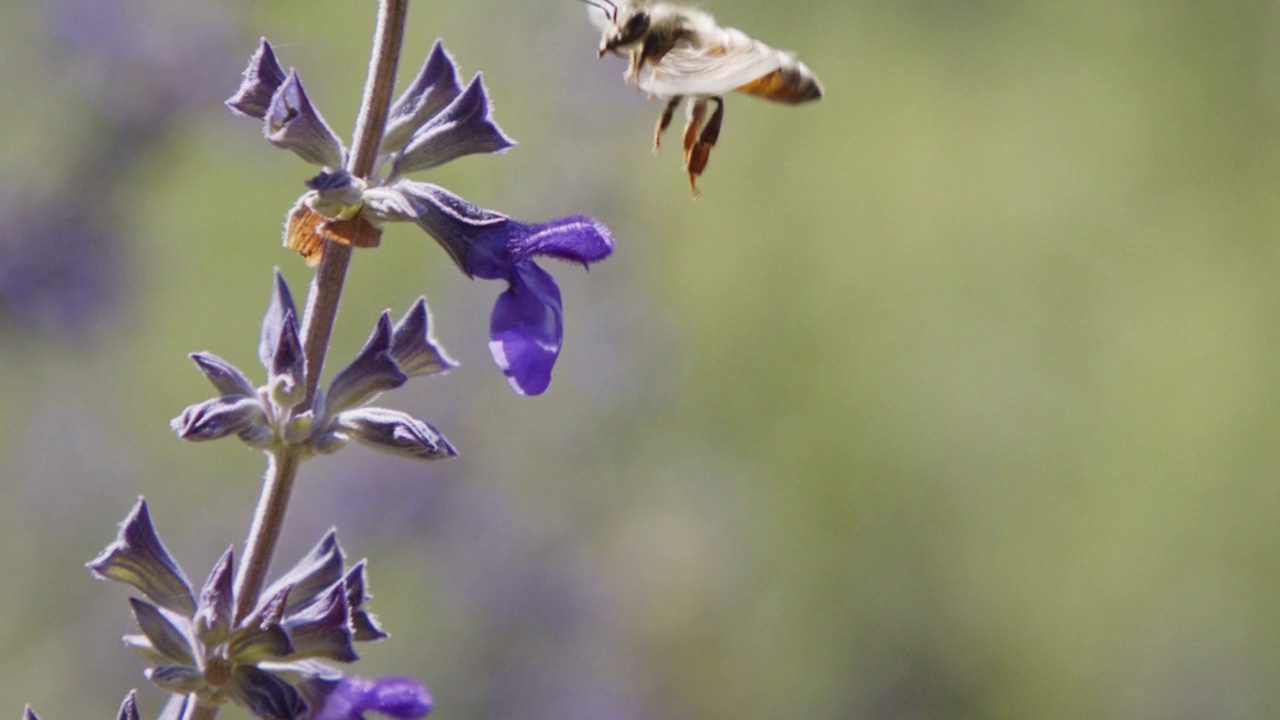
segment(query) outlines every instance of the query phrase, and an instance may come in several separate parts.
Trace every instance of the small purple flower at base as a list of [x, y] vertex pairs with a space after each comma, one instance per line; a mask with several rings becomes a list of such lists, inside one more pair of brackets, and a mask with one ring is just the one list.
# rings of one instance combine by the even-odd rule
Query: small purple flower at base
[[432, 709], [432, 700], [426, 688], [413, 680], [405, 678], [366, 679], [355, 677], [343, 677], [330, 691], [320, 709], [312, 715], [311, 720], [364, 720], [366, 712], [375, 712], [395, 718], [406, 720], [425, 717]]

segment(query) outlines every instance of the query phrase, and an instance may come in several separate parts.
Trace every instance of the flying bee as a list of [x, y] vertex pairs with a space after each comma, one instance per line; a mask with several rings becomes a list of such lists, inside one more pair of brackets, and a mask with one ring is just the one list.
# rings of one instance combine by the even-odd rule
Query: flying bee
[[[792, 55], [771, 47], [734, 28], [719, 26], [708, 12], [663, 2], [650, 4], [645, 0], [585, 0], [590, 18], [602, 31], [599, 57], [611, 52], [629, 58], [624, 80], [633, 81], [637, 88], [667, 101], [654, 132], [654, 152], [660, 148], [662, 134], [667, 129], [679, 104], [687, 99], [687, 121], [683, 135], [684, 163], [695, 199], [701, 195], [696, 184], [717, 141], [723, 121], [724, 109], [722, 95], [733, 90], [785, 104], [797, 104], [821, 98], [824, 90], [812, 71]], [[650, 69], [647, 77], [640, 77], [644, 68]], [[716, 108], [707, 116], [712, 102]]]

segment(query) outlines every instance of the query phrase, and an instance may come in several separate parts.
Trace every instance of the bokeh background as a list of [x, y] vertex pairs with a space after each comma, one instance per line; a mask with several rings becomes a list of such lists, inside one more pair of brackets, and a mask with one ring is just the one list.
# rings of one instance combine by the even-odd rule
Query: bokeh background
[[[467, 157], [428, 176], [476, 202], [530, 220], [586, 211], [609, 223], [620, 242], [613, 258], [589, 271], [560, 266], [568, 336], [550, 393], [534, 399], [515, 396], [487, 357], [487, 317], [500, 285], [465, 279], [425, 235], [394, 226], [378, 251], [356, 253], [329, 369], [355, 353], [383, 308], [399, 314], [424, 292], [459, 371], [413, 384], [384, 400], [439, 425], [463, 453], [457, 461], [420, 466], [357, 447], [305, 466], [277, 564], [283, 569], [334, 525], [350, 557], [370, 559], [374, 607], [393, 638], [362, 650], [361, 675], [409, 674], [431, 685], [439, 718], [585, 720], [1160, 718], [1280, 717], [1280, 170], [1280, 2], [911, 0], [900, 2], [706, 0], [719, 19], [802, 56], [827, 87], [822, 102], [794, 109], [734, 96], [698, 202], [692, 202], [675, 153], [650, 156], [650, 130], [660, 106], [623, 85], [621, 59], [595, 59], [596, 36], [576, 2], [418, 1], [411, 10], [405, 80], [440, 36], [466, 75], [483, 70], [503, 129], [522, 143], [505, 156]], [[46, 0], [0, 4], [0, 711], [16, 718], [27, 701], [45, 718], [111, 717], [128, 687], [141, 687], [145, 716], [163, 703], [118, 637], [131, 629], [124, 587], [95, 583], [84, 569], [140, 494], [147, 498], [160, 533], [197, 583], [224, 549], [244, 540], [264, 459], [236, 443], [182, 444], [166, 421], [211, 391], [184, 354], [209, 349], [250, 370], [274, 266], [304, 295], [309, 271], [278, 244], [282, 217], [312, 169], [261, 141], [258, 126], [222, 108], [259, 36], [267, 35], [334, 127], [349, 135], [366, 66], [375, 3], [347, 1]]]

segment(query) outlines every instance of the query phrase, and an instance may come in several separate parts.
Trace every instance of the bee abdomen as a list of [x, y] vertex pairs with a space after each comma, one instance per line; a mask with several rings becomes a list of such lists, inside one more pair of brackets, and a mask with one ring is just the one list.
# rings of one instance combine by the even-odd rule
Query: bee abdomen
[[785, 54], [784, 59], [779, 68], [735, 89], [747, 94], [787, 104], [797, 104], [822, 98], [823, 91], [820, 83], [812, 71], [805, 64]]

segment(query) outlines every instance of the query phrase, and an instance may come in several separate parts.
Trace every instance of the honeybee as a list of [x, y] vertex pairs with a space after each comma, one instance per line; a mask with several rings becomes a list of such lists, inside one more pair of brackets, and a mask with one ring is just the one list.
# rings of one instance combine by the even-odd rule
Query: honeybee
[[[701, 194], [696, 184], [718, 139], [724, 116], [723, 94], [735, 90], [776, 102], [795, 104], [821, 99], [824, 90], [813, 72], [791, 54], [775, 49], [735, 28], [719, 26], [708, 12], [663, 2], [650, 3], [645, 0], [581, 0], [588, 5], [588, 15], [602, 32], [599, 56], [611, 53], [628, 57], [629, 64], [623, 79], [634, 82], [637, 88], [667, 101], [654, 132], [654, 152], [659, 151], [662, 136], [680, 103], [687, 99], [687, 121], [683, 135], [684, 163], [695, 200]], [[641, 78], [642, 69], [649, 68], [648, 76]], [[708, 115], [708, 109], [713, 102], [716, 108]]]

